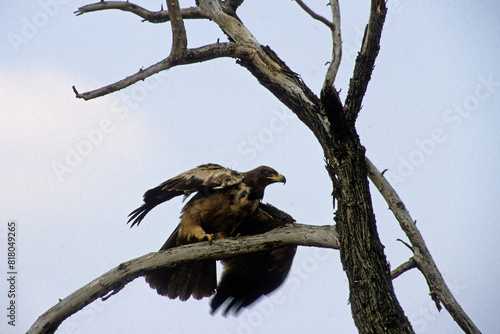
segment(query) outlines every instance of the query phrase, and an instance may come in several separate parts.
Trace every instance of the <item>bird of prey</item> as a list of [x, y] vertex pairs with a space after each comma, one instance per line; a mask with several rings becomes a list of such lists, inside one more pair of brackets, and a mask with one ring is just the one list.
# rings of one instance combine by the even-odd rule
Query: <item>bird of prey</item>
[[[233, 236], [263, 233], [277, 226], [276, 222], [265, 210], [266, 206], [261, 203], [266, 185], [278, 182], [286, 182], [285, 177], [269, 167], [261, 166], [247, 172], [242, 173], [214, 164], [205, 164], [180, 174], [147, 191], [144, 195], [144, 204], [129, 214], [131, 225], [139, 225], [148, 212], [158, 205], [180, 195], [188, 196], [194, 194], [181, 211], [181, 220], [179, 224], [160, 250], [164, 250], [181, 245]], [[237, 312], [240, 308], [250, 304], [262, 295], [267, 294], [279, 286], [284, 280], [290, 268], [295, 252], [295, 247], [286, 247], [275, 250], [237, 257], [223, 260], [224, 270], [219, 287], [217, 287], [215, 259], [184, 264], [147, 274], [145, 281], [161, 295], [186, 300], [192, 296], [196, 299], [211, 296], [217, 288], [217, 293], [212, 301], [212, 312], [227, 301], [226, 313], [231, 310]]]

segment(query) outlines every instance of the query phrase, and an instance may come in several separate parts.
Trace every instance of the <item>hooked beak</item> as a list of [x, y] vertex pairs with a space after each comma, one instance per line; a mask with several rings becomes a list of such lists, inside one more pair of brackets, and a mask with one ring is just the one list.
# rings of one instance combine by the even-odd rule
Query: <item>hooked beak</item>
[[281, 182], [285, 184], [286, 182], [286, 178], [281, 174], [279, 174], [276, 176], [269, 177], [267, 178], [275, 182]]

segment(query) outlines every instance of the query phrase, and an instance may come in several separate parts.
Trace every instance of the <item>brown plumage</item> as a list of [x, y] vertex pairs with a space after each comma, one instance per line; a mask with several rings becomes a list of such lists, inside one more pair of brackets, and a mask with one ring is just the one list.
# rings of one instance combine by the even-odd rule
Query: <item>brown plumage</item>
[[[280, 286], [286, 278], [291, 267], [296, 250], [296, 246], [287, 246], [273, 250], [248, 254], [222, 260], [224, 270], [215, 295], [211, 301], [212, 314], [224, 304], [223, 314], [226, 315], [231, 312], [238, 313], [241, 308], [249, 305], [262, 296], [270, 293]], [[238, 235], [243, 236], [264, 233], [280, 226], [295, 222], [292, 217], [270, 205], [261, 203], [256, 211], [244, 220], [234, 232]]]
[[[270, 167], [262, 166], [243, 174], [215, 164], [206, 164], [190, 170], [168, 180], [156, 187], [147, 191], [144, 195], [144, 204], [129, 215], [132, 226], [139, 225], [148, 212], [156, 206], [177, 196], [195, 194], [182, 209], [180, 223], [165, 243], [160, 250], [166, 249], [195, 242], [235, 236], [238, 228], [243, 221], [255, 213], [264, 194], [265, 187], [271, 183], [287, 181], [283, 176]], [[158, 293], [174, 299], [178, 297], [182, 300], [186, 300], [191, 296], [197, 299], [213, 295], [217, 285], [216, 279], [215, 260], [185, 264], [146, 275], [146, 280], [152, 288], [156, 289]]]

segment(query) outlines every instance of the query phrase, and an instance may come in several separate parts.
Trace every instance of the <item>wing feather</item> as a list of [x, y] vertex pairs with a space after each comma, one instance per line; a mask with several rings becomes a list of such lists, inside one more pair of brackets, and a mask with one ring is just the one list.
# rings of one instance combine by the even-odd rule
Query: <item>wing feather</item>
[[144, 204], [129, 214], [129, 223], [132, 222], [131, 226], [138, 225], [147, 214], [151, 210], [158, 205], [175, 197], [181, 195], [187, 196], [195, 192], [203, 192], [206, 196], [215, 192], [212, 190], [222, 189], [240, 183], [243, 179], [243, 175], [238, 172], [228, 168], [223, 167], [217, 164], [209, 163], [197, 167], [180, 174], [164, 182], [158, 186], [147, 191], [144, 195]]
[[240, 183], [243, 179], [243, 175], [238, 172], [228, 168], [223, 167], [217, 164], [204, 164], [183, 173], [173, 178], [166, 181], [160, 185], [163, 191], [181, 191], [191, 193], [197, 191], [205, 187], [207, 188], [220, 189]]

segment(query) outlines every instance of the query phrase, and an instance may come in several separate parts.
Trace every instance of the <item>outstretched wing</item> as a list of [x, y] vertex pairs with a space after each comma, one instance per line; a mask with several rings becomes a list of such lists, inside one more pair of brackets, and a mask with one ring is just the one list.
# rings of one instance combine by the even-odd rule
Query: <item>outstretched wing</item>
[[[287, 246], [278, 249], [239, 256], [223, 260], [224, 270], [215, 295], [211, 301], [212, 313], [224, 304], [224, 315], [232, 312], [237, 313], [241, 308], [249, 305], [262, 296], [270, 293], [279, 287], [285, 280], [291, 267], [296, 250], [296, 246]], [[292, 217], [268, 204], [261, 203], [257, 212], [243, 221], [235, 232], [239, 235], [251, 235], [263, 233], [282, 225], [295, 222]], [[269, 215], [272, 211], [273, 216]]]
[[164, 182], [158, 186], [147, 191], [144, 195], [144, 204], [140, 207], [130, 213], [128, 223], [132, 222], [131, 226], [138, 225], [147, 214], [151, 210], [158, 205], [175, 197], [181, 195], [189, 195], [194, 192], [204, 192], [207, 196], [214, 192], [214, 190], [221, 189], [240, 183], [244, 178], [241, 174], [233, 170], [221, 166], [217, 164], [204, 164], [180, 174]]

